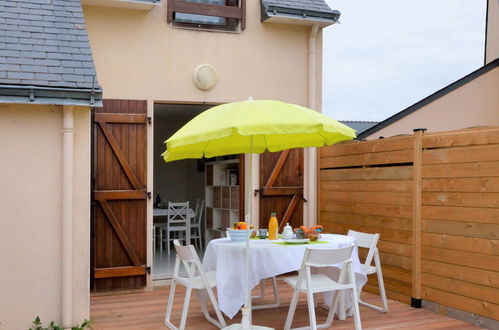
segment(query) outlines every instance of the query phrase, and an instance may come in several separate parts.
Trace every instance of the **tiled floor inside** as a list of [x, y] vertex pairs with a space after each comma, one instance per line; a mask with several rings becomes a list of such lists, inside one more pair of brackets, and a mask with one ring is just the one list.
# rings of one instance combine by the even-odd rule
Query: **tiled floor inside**
[[[171, 278], [173, 273], [176, 255], [175, 249], [172, 244], [169, 255], [166, 248], [161, 249], [157, 246], [153, 254], [153, 280], [162, 280], [166, 279]], [[204, 248], [197, 248], [197, 252], [201, 262], [204, 254]], [[183, 266], [181, 266], [180, 271], [183, 271]]]

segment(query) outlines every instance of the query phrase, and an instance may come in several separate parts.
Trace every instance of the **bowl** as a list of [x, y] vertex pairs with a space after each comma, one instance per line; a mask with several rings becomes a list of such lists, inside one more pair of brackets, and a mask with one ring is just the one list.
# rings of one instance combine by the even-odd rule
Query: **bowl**
[[252, 234], [250, 233], [254, 230], [253, 229], [241, 230], [236, 230], [232, 228], [227, 228], [227, 231], [232, 241], [246, 241], [248, 236]]

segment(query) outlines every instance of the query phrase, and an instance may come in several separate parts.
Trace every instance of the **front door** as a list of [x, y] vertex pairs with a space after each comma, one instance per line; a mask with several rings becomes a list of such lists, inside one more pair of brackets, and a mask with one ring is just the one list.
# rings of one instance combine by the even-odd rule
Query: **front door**
[[260, 228], [267, 228], [271, 212], [276, 212], [279, 223], [279, 233], [288, 221], [293, 228], [303, 225], [303, 167], [304, 162], [303, 157], [303, 148], [271, 153], [267, 152], [260, 155]]
[[104, 100], [104, 107], [95, 109], [93, 115], [92, 154], [92, 203], [91, 286], [93, 291], [140, 288], [146, 286], [146, 223], [147, 194], [146, 189], [147, 153], [146, 139], [147, 129], [147, 101], [117, 100]]

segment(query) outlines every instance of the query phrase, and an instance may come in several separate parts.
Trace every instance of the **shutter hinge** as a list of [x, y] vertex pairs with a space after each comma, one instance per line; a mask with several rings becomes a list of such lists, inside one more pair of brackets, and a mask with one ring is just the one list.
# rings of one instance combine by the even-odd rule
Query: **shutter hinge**
[[150, 200], [152, 196], [152, 193], [151, 192], [147, 192], [147, 198]]
[[147, 266], [146, 269], [147, 273], [150, 274], [151, 274], [151, 266]]
[[147, 117], [148, 124], [151, 125], [152, 123], [152, 117]]

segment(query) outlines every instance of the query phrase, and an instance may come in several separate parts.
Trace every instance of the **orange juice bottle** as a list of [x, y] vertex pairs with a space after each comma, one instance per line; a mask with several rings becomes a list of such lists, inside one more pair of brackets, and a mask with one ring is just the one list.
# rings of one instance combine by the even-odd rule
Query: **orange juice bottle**
[[278, 237], [278, 222], [276, 216], [276, 212], [272, 212], [271, 215], [268, 226], [268, 235], [269, 240], [276, 240]]

